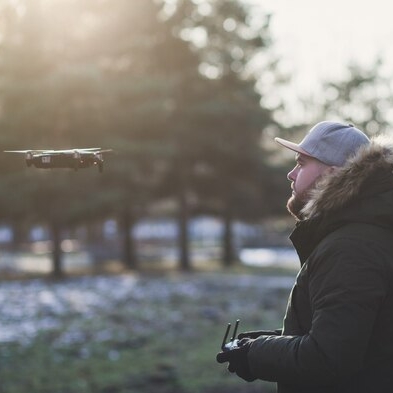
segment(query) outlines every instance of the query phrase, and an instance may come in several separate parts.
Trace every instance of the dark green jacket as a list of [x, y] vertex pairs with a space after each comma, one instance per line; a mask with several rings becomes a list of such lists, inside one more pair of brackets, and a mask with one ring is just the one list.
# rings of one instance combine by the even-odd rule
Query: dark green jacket
[[278, 382], [278, 393], [337, 393], [393, 393], [393, 162], [393, 150], [385, 143], [374, 141], [366, 151], [361, 152], [335, 175], [324, 179], [319, 185], [304, 212], [306, 219], [298, 223], [291, 237], [301, 262], [301, 268], [290, 296], [281, 336], [261, 336], [252, 343], [248, 356], [251, 370], [258, 378]]

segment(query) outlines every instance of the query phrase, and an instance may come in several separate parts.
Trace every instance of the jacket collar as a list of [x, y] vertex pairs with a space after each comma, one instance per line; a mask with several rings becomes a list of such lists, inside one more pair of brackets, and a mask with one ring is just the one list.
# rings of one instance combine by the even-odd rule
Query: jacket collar
[[378, 187], [382, 188], [393, 187], [393, 179], [392, 175], [393, 161], [393, 138], [388, 138], [385, 136], [380, 136], [372, 139], [369, 145], [362, 147], [354, 157], [347, 161], [346, 165], [337, 169], [328, 175], [324, 176], [311, 193], [311, 198], [302, 211], [303, 217], [307, 219], [313, 218], [319, 215], [325, 215], [329, 213], [340, 209], [355, 199], [361, 194], [367, 194], [370, 192], [375, 192], [374, 188]]

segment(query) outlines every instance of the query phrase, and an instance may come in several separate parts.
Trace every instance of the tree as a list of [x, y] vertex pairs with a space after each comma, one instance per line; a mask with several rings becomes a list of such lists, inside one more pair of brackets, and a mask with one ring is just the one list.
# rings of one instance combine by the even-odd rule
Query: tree
[[372, 135], [378, 132], [384, 132], [390, 128], [392, 113], [393, 96], [391, 86], [391, 76], [385, 75], [383, 67], [383, 63], [381, 59], [378, 59], [368, 68], [353, 63], [348, 66], [348, 72], [346, 77], [338, 81], [326, 82], [324, 86], [325, 96], [325, 102], [323, 108], [324, 116], [329, 118], [336, 117], [353, 123], [368, 134]]
[[[175, 114], [181, 119], [174, 122], [187, 129], [186, 133], [178, 131], [176, 137], [180, 142], [180, 153], [187, 157], [188, 170], [183, 168], [183, 172], [187, 170], [187, 188], [180, 182], [184, 195], [193, 192], [199, 199], [197, 210], [217, 214], [222, 217], [225, 224], [223, 243], [223, 261], [227, 266], [235, 259], [231, 233], [232, 220], [245, 216], [242, 212], [247, 204], [254, 210], [253, 217], [259, 217], [264, 213], [264, 209], [260, 209], [261, 187], [269, 185], [269, 177], [261, 178], [267, 163], [262, 158], [262, 152], [259, 143], [263, 131], [270, 126], [276, 124], [273, 118], [273, 110], [261, 107], [261, 91], [256, 91], [256, 83], [261, 74], [271, 73], [275, 71], [276, 62], [269, 50], [271, 42], [269, 28], [270, 15], [257, 12], [258, 18], [253, 18], [253, 11], [260, 10], [244, 3], [224, 0], [194, 3], [185, 1], [179, 1], [172, 17], [177, 19], [178, 35], [191, 43], [201, 60], [199, 71], [210, 83], [203, 84], [204, 89], [202, 93], [204, 99], [193, 102], [186, 101], [188, 106]], [[257, 57], [263, 67], [254, 67]], [[186, 206], [186, 195], [181, 205]]]
[[[202, 79], [198, 72], [198, 56], [189, 50], [187, 43], [172, 34], [173, 25], [159, 20], [161, 6], [155, 3], [138, 0], [130, 7], [129, 2], [117, 1], [117, 7], [113, 7], [113, 2], [107, 2], [108, 13], [113, 16], [112, 21], [116, 26], [109, 25], [107, 29], [113, 34], [106, 48], [101, 46], [101, 51], [105, 53], [107, 67], [105, 71], [109, 98], [107, 115], [109, 119], [103, 132], [109, 134], [113, 127], [112, 122], [117, 126], [116, 133], [109, 138], [112, 145], [120, 154], [122, 159], [115, 168], [115, 175], [108, 183], [113, 189], [112, 205], [118, 207], [118, 213], [122, 218], [130, 217], [122, 221], [126, 224], [125, 231], [125, 254], [129, 266], [136, 266], [130, 260], [132, 255], [135, 263], [135, 253], [127, 251], [133, 247], [128, 235], [132, 232], [131, 223], [135, 223], [137, 216], [134, 206], [144, 206], [154, 199], [154, 190], [159, 182], [162, 174], [180, 145], [171, 138], [172, 129], [176, 128], [173, 114], [189, 103], [191, 97], [195, 98], [194, 83]], [[187, 242], [180, 238], [180, 247], [183, 251], [180, 264], [186, 270], [188, 252], [184, 247]], [[124, 65], [120, 72], [116, 66], [121, 60]], [[142, 13], [130, 12], [137, 9]], [[132, 35], [129, 34], [132, 25]]]
[[[60, 29], [51, 27], [53, 19], [45, 17], [48, 10], [42, 6], [40, 1], [26, 0], [17, 5], [3, 1], [2, 5], [6, 11], [4, 18], [4, 34], [0, 49], [1, 53], [1, 85], [2, 113], [0, 126], [2, 130], [2, 148], [7, 149], [25, 149], [60, 148], [78, 146], [77, 141], [86, 140], [75, 132], [80, 133], [81, 123], [85, 129], [93, 126], [94, 116], [91, 104], [97, 92], [96, 80], [88, 74], [80, 71], [92, 69], [91, 67], [79, 68], [80, 64], [71, 62], [69, 51], [62, 51], [66, 46]], [[3, 164], [2, 169], [6, 175], [2, 179], [2, 190], [8, 189], [8, 194], [14, 192], [15, 188], [10, 188], [10, 184], [20, 184], [24, 186], [23, 207], [16, 204], [12, 197], [4, 207], [3, 220], [48, 223], [53, 235], [53, 270], [55, 275], [62, 275], [61, 254], [61, 230], [70, 223], [76, 203], [84, 201], [86, 187], [78, 187], [88, 182], [82, 175], [77, 179], [69, 177], [63, 172], [54, 174], [31, 170], [25, 173], [13, 157], [2, 157]]]

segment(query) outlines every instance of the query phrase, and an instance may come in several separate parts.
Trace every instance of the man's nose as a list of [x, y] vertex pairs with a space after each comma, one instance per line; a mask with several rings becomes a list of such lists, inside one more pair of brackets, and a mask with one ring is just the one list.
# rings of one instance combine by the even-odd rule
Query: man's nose
[[287, 174], [287, 178], [288, 180], [293, 182], [294, 180], [295, 182], [296, 174], [296, 168], [294, 168]]

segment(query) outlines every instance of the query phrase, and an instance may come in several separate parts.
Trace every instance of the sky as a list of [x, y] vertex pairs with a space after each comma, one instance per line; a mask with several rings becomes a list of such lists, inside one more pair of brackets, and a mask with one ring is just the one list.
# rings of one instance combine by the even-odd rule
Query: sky
[[281, 55], [284, 68], [293, 76], [295, 89], [307, 95], [312, 94], [319, 88], [321, 80], [331, 80], [345, 76], [348, 64], [352, 61], [366, 66], [372, 64], [379, 55], [386, 64], [386, 73], [393, 75], [393, 3], [389, 0], [331, 0], [327, 1], [317, 0], [254, 0], [267, 11], [272, 11], [271, 29], [275, 40], [276, 51]]

